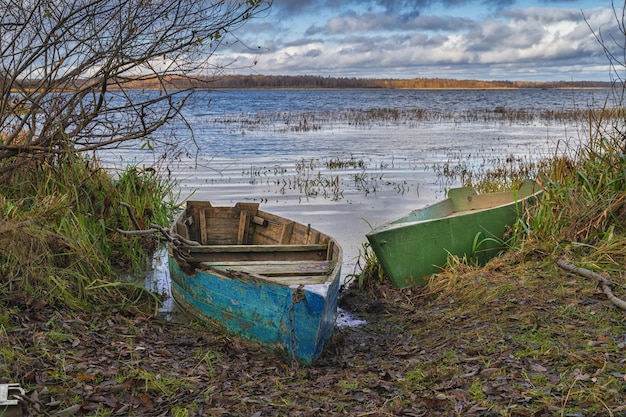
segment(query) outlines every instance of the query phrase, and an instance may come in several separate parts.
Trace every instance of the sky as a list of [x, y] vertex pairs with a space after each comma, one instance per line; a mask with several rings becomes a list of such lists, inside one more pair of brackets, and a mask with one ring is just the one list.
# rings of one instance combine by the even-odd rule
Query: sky
[[[225, 72], [230, 74], [295, 75], [316, 75], [334, 77], [380, 78], [437, 78], [524, 81], [610, 81], [609, 61], [594, 34], [601, 34], [607, 45], [613, 47], [612, 36], [624, 45], [625, 36], [618, 31], [614, 10], [610, 1], [602, 0], [358, 0], [274, 0], [270, 10], [260, 14], [233, 33], [238, 41], [222, 45], [220, 60], [231, 63]], [[621, 16], [621, 4], [616, 0], [617, 12]]]

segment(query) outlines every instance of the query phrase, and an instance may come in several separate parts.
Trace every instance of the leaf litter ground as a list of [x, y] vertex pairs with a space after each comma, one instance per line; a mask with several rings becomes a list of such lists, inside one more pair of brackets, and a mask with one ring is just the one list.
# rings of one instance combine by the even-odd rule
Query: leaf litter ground
[[109, 311], [88, 315], [52, 307], [18, 292], [5, 294], [1, 302], [5, 309], [0, 383], [19, 382], [26, 390], [24, 415], [261, 416], [342, 416], [596, 416], [626, 416], [626, 321], [623, 312], [611, 305], [594, 281], [569, 274], [555, 266], [552, 260], [538, 253], [533, 256], [510, 253], [478, 269], [459, 264], [435, 277], [425, 289], [394, 289], [386, 285], [361, 291], [350, 288], [342, 297], [340, 306], [368, 324], [355, 327], [338, 327], [320, 359], [309, 368], [286, 362], [251, 343], [198, 325], [169, 322], [134, 311]]

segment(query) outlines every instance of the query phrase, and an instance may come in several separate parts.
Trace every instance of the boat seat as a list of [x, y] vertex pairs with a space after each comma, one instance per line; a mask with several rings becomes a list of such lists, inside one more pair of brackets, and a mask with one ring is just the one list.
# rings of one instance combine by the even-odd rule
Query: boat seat
[[234, 261], [232, 262], [204, 262], [200, 263], [200, 268], [202, 269], [215, 271], [234, 278], [247, 278], [275, 282], [282, 285], [305, 285], [316, 284], [324, 282], [328, 279], [328, 274], [332, 269], [333, 265], [333, 261], [284, 261], [280, 262], [252, 261]]
[[191, 253], [205, 253], [228, 252], [235, 252], [239, 253], [248, 252], [295, 252], [318, 251], [326, 251], [329, 245], [325, 244], [313, 244], [291, 245], [239, 245], [211, 245], [189, 246], [185, 246], [184, 249]]
[[231, 270], [242, 271], [246, 273], [268, 277], [269, 276], [297, 276], [320, 275], [326, 274], [333, 268], [333, 261], [323, 260], [319, 261], [309, 260], [303, 261], [231, 261], [209, 262], [203, 262], [199, 265], [209, 268], [223, 270]]

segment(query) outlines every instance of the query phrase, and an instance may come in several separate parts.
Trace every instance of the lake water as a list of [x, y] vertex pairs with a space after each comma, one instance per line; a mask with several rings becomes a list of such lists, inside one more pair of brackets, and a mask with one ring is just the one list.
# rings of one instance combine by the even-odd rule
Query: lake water
[[[511, 157], [533, 159], [551, 156], [584, 141], [588, 131], [583, 122], [563, 121], [558, 115], [573, 109], [601, 108], [609, 95], [607, 90], [526, 90], [247, 90], [195, 92], [183, 114], [184, 119], [167, 126], [154, 141], [155, 153], [126, 149], [101, 155], [111, 169], [121, 168], [128, 163], [143, 165], [163, 164], [160, 158], [163, 152], [179, 158], [166, 164], [178, 182], [181, 198], [207, 199], [218, 205], [231, 205], [238, 201], [258, 201], [264, 209], [312, 226], [335, 237], [344, 248], [344, 276], [353, 273], [367, 232], [373, 227], [444, 197], [448, 188], [458, 185], [458, 178], [441, 177], [442, 170], [487, 169]], [[155, 268], [164, 269], [163, 262]]]

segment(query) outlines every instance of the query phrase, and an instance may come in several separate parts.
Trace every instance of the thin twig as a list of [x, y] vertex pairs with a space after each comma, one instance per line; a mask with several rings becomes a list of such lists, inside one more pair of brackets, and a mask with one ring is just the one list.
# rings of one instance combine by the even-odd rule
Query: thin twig
[[138, 223], [133, 214], [130, 205], [124, 202], [120, 202], [119, 204], [124, 207], [125, 207], [130, 218], [133, 224], [137, 230], [141, 230], [141, 228]]
[[200, 242], [189, 240], [176, 233], [174, 233], [170, 230], [168, 231], [162, 227], [156, 224], [149, 225], [163, 234], [167, 240], [178, 246], [181, 242], [186, 245], [193, 246], [201, 246]]
[[160, 226], [156, 224], [152, 224], [149, 226], [153, 229], [150, 230], [154, 230], [159, 232], [164, 236], [166, 240], [170, 242], [174, 242], [175, 240], [175, 238], [171, 236], [169, 232], [167, 230]]
[[[142, 229], [133, 215], [130, 205], [124, 202], [119, 202], [120, 205], [126, 208], [128, 214], [132, 222], [137, 230], [130, 231], [117, 228], [116, 231], [123, 234], [133, 236], [147, 236], [154, 235], [154, 237], [160, 240], [165, 240], [176, 246], [181, 246], [181, 244], [192, 246], [201, 246], [198, 242], [186, 239], [178, 234], [164, 228], [157, 224], [151, 224], [149, 229]], [[158, 232], [163, 236], [155, 236]]]
[[611, 289], [611, 282], [605, 277], [600, 274], [585, 268], [578, 267], [561, 259], [557, 259], [557, 265], [566, 270], [577, 274], [584, 277], [593, 279], [594, 278], [600, 281], [603, 291], [607, 296], [612, 303], [622, 310], [626, 310], [626, 301], [619, 298], [614, 295]]
[[156, 234], [156, 233], [160, 231], [155, 229], [139, 230], [125, 230], [117, 228], [116, 227], [115, 231], [126, 235], [135, 236], [148, 236]]
[[[176, 246], [180, 246], [181, 244], [189, 246], [201, 246], [200, 242], [189, 240], [184, 238], [178, 234], [172, 233], [166, 229], [156, 224], [151, 224], [151, 228], [143, 230], [125, 230], [117, 228], [115, 230], [119, 233], [131, 236], [152, 236], [160, 240], [165, 240], [175, 245]], [[164, 236], [157, 236], [158, 232], [159, 233]]]

